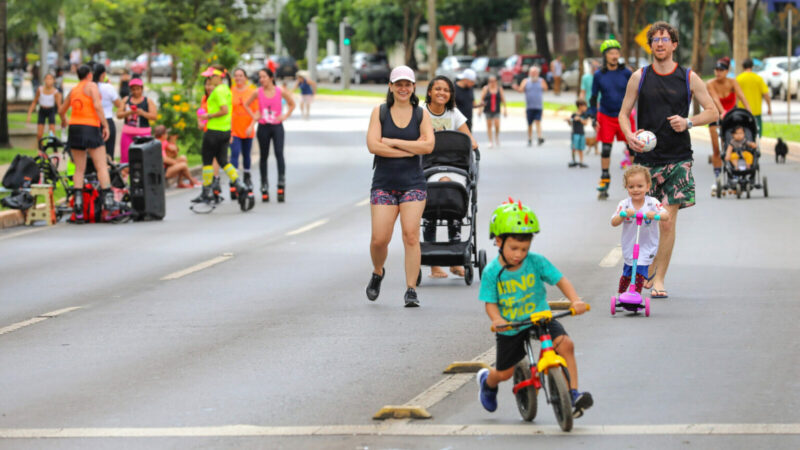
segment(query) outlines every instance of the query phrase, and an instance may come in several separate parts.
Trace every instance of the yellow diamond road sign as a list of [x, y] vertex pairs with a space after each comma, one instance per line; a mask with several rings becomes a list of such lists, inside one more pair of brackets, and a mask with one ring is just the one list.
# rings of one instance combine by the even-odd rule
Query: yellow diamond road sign
[[651, 26], [652, 25], [648, 25], [643, 29], [636, 35], [635, 40], [649, 55], [652, 51], [647, 40], [647, 33]]

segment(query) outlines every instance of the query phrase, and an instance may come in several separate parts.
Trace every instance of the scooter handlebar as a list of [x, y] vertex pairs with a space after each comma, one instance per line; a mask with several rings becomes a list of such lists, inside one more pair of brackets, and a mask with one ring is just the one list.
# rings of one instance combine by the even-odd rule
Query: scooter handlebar
[[[640, 211], [636, 213], [635, 218], [641, 218], [645, 220], [650, 220], [648, 219], [647, 219], [645, 214]], [[620, 211], [619, 215], [623, 218], [627, 218], [628, 216], [627, 212], [623, 210], [624, 211]], [[660, 214], [655, 214], [652, 220], [660, 221]]]

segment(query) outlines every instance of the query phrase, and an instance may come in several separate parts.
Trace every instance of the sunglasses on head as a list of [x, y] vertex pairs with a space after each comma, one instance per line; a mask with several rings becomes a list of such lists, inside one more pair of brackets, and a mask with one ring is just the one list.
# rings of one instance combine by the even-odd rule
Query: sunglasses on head
[[668, 37], [654, 37], [651, 42], [654, 44], [659, 42], [666, 43], [664, 44], [669, 43], [671, 42], [671, 38], [667, 36]]

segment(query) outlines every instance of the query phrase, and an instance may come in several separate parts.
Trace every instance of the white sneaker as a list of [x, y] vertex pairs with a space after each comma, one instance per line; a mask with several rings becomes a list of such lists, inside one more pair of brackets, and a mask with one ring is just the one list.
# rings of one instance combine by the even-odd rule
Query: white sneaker
[[711, 197], [716, 196], [717, 188], [717, 187], [716, 183], [712, 183], [711, 190]]

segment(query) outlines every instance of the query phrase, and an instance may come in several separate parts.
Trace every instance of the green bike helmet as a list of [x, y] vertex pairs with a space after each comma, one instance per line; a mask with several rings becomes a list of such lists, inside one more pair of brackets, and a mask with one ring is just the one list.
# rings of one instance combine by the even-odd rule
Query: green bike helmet
[[540, 231], [537, 217], [531, 209], [521, 203], [521, 201], [514, 202], [510, 197], [508, 202], [504, 202], [495, 209], [490, 220], [490, 239], [498, 236], [502, 236], [508, 234], [535, 234]]
[[608, 39], [603, 42], [600, 47], [600, 52], [604, 54], [606, 50], [617, 48], [615, 49], [621, 49], [621, 44], [615, 39]]

